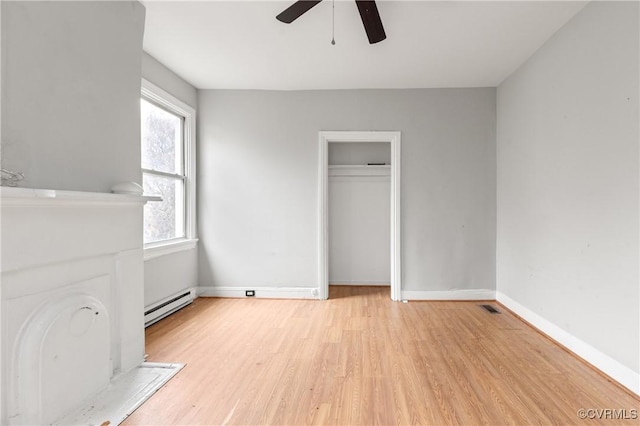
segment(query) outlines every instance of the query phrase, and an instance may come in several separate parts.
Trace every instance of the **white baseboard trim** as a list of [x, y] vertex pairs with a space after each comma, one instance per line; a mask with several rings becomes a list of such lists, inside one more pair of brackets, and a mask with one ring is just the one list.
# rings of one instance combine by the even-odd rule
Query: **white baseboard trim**
[[318, 299], [318, 289], [305, 287], [260, 287], [256, 286], [236, 287], [215, 287], [201, 286], [197, 288], [197, 293], [199, 297], [243, 298], [248, 298], [244, 292], [248, 290], [255, 290], [255, 298], [291, 299]]
[[496, 291], [496, 300], [507, 308], [515, 313], [535, 328], [543, 333], [616, 381], [637, 395], [640, 395], [640, 374], [629, 368], [585, 342], [566, 331], [502, 293]]
[[456, 290], [437, 291], [417, 290], [405, 290], [401, 291], [401, 299], [404, 300], [482, 300], [495, 300], [496, 294], [495, 290], [487, 289], [460, 289]]
[[383, 286], [390, 287], [390, 284], [387, 280], [386, 282], [380, 281], [357, 281], [339, 280], [329, 281], [329, 285], [353, 286]]

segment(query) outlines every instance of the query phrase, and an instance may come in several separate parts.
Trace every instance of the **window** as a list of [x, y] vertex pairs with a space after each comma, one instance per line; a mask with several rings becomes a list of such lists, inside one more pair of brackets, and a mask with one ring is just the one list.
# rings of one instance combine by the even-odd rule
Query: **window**
[[147, 81], [143, 79], [140, 105], [141, 115], [141, 162], [144, 194], [161, 196], [162, 201], [148, 201], [144, 208], [144, 229], [145, 259], [170, 252], [195, 247], [195, 110]]

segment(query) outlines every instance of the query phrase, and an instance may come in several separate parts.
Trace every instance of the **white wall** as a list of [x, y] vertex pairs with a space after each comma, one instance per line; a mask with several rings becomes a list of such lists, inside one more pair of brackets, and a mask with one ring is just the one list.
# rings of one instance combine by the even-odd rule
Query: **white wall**
[[365, 165], [369, 163], [380, 163], [391, 164], [391, 152], [389, 143], [363, 142], [345, 142], [335, 143], [329, 143], [328, 150], [328, 163], [331, 165]]
[[398, 130], [402, 132], [403, 289], [415, 290], [495, 289], [495, 89], [481, 89], [301, 91], [284, 92], [204, 90], [199, 92], [199, 162], [198, 166], [200, 255], [199, 260], [199, 283], [206, 286], [317, 287], [318, 257], [318, 132], [322, 130]]
[[[328, 198], [329, 218], [329, 283], [334, 284], [390, 284], [390, 182], [389, 169], [385, 176], [329, 176]], [[377, 143], [388, 148], [389, 144]]]
[[[168, 254], [145, 261], [145, 306], [149, 306], [178, 292], [198, 285], [197, 274], [197, 248], [176, 253]], [[197, 90], [192, 86], [145, 52], [142, 57], [142, 76], [146, 79], [190, 106], [197, 109]]]
[[639, 126], [639, 39], [637, 2], [593, 2], [587, 6], [517, 71], [498, 88], [497, 160], [498, 164], [497, 255], [497, 288], [500, 297], [592, 363], [639, 392], [640, 318], [638, 227], [639, 209]]
[[153, 57], [147, 53], [143, 51], [142, 62], [142, 74], [144, 78], [166, 91], [195, 109], [197, 109], [197, 90], [183, 79]]
[[149, 306], [183, 290], [198, 286], [197, 275], [197, 248], [165, 255], [144, 261], [144, 296], [145, 306]]
[[116, 183], [124, 181], [140, 181], [140, 128], [139, 111], [140, 69], [145, 8], [138, 2], [106, 2], [2, 2], [2, 166], [25, 174], [26, 178], [22, 186], [31, 187], [106, 192]]

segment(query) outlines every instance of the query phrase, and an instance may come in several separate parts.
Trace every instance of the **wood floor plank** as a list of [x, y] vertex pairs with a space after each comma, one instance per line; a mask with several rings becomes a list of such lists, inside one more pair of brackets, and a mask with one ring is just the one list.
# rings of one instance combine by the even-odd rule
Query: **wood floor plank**
[[640, 411], [640, 400], [505, 310], [500, 314], [490, 314], [474, 302], [412, 302], [405, 304], [390, 301], [387, 287], [331, 286], [329, 301], [200, 298], [186, 308], [148, 328], [146, 338], [149, 361], [187, 363], [186, 367], [125, 421], [126, 425], [440, 425], [608, 424], [638, 424], [638, 418], [582, 420], [578, 416], [577, 409], [626, 410], [627, 418]]

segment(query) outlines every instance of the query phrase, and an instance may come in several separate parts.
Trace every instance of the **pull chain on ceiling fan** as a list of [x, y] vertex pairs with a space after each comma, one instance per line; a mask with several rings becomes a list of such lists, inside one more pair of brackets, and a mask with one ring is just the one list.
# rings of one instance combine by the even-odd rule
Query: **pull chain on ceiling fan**
[[[372, 0], [355, 0], [361, 18], [370, 44], [374, 44], [386, 39], [386, 35], [382, 23], [377, 7], [376, 2]], [[291, 23], [323, 0], [298, 0], [278, 15], [276, 19], [287, 24]]]
[[336, 44], [335, 39], [335, 0], [332, 0], [332, 37], [331, 44], [334, 45]]

